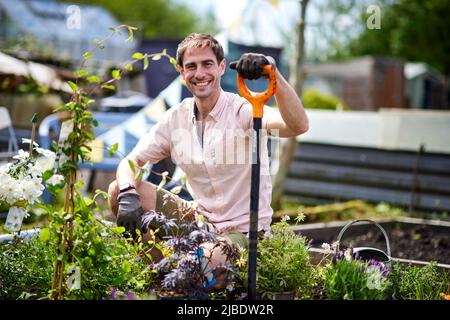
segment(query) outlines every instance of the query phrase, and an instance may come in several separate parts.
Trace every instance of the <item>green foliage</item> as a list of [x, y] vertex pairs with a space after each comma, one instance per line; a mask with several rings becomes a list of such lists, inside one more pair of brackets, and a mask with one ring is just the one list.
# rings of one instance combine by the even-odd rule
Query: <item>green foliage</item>
[[315, 89], [305, 89], [302, 95], [302, 100], [305, 108], [316, 109], [324, 109], [335, 110], [341, 108], [345, 108], [343, 102], [337, 97], [333, 95], [325, 94]]
[[[287, 217], [272, 225], [271, 230], [271, 236], [265, 237], [258, 242], [257, 263], [257, 291], [261, 293], [265, 297], [270, 297], [270, 293], [276, 292], [295, 291], [298, 298], [306, 299], [310, 298], [312, 294], [312, 290], [315, 285], [315, 276], [313, 267], [310, 262], [307, 239], [294, 233], [287, 222]], [[248, 253], [246, 249], [242, 255], [242, 260], [238, 262], [240, 277], [246, 281], [247, 275], [247, 265]]]
[[392, 280], [395, 298], [405, 300], [440, 300], [440, 292], [448, 293], [450, 290], [450, 271], [439, 271], [436, 265], [436, 261], [422, 267], [418, 266], [414, 266], [398, 263], [394, 263], [392, 272], [390, 276]]
[[352, 200], [344, 202], [339, 202], [327, 204], [323, 204], [312, 206], [306, 206], [294, 200], [287, 200], [282, 203], [282, 208], [274, 213], [274, 218], [276, 219], [285, 215], [289, 215], [291, 217], [295, 217], [302, 213], [306, 215], [305, 220], [308, 222], [326, 222], [339, 220], [342, 221], [366, 218], [394, 218], [407, 214], [400, 208], [394, 207], [385, 202], [381, 202], [377, 204], [370, 204], [361, 200]]
[[120, 21], [138, 26], [142, 33], [143, 38], [151, 38], [164, 36], [167, 37], [183, 37], [192, 32], [204, 32], [215, 33], [219, 30], [210, 14], [205, 17], [200, 17], [186, 6], [176, 1], [158, 0], [147, 1], [143, 0], [115, 1], [100, 0], [77, 0], [73, 1], [66, 1], [72, 4], [84, 4], [100, 6], [108, 10]]
[[[382, 15], [381, 29], [376, 29], [372, 30], [366, 29], [357, 39], [350, 43], [349, 50], [351, 55], [385, 55], [394, 56], [411, 61], [423, 61], [433, 66], [438, 70], [446, 75], [450, 75], [450, 61], [448, 58], [448, 52], [450, 52], [450, 38], [449, 34], [450, 26], [450, 21], [448, 17], [450, 14], [450, 2], [446, 0], [399, 0], [392, 4], [386, 5], [381, 9]], [[367, 15], [364, 11], [361, 16], [361, 22], [365, 23]]]
[[[118, 231], [111, 227], [105, 226], [92, 218], [89, 222], [82, 222], [76, 232], [80, 234], [74, 244], [73, 255], [80, 269], [81, 281], [81, 289], [67, 292], [65, 299], [98, 299], [107, 298], [112, 288], [123, 290], [132, 290], [136, 292], [144, 292], [147, 286], [152, 283], [152, 272], [146, 263], [141, 260], [141, 245], [132, 243], [128, 240], [118, 235]], [[29, 240], [16, 239], [11, 243], [0, 243], [0, 299], [15, 299], [22, 298], [31, 299], [48, 298], [52, 285], [53, 264], [55, 259], [54, 241], [54, 235], [50, 236], [50, 229], [43, 229], [40, 237], [35, 237]]]
[[51, 287], [53, 264], [53, 251], [37, 237], [29, 241], [25, 241], [17, 239], [11, 243], [0, 243], [0, 299], [34, 298], [46, 297]]
[[[55, 146], [60, 157], [59, 165], [61, 173], [65, 178], [65, 195], [63, 207], [56, 209], [52, 206], [43, 206], [47, 209], [50, 219], [50, 224], [41, 237], [55, 250], [55, 264], [52, 282], [51, 299], [76, 298], [95, 299], [101, 297], [109, 285], [114, 285], [117, 290], [124, 281], [130, 283], [129, 274], [134, 274], [132, 281], [136, 289], [142, 289], [145, 283], [149, 280], [146, 275], [139, 277], [137, 272], [133, 272], [133, 262], [125, 259], [131, 253], [145, 252], [142, 243], [138, 249], [116, 241], [116, 247], [110, 247], [104, 237], [108, 235], [94, 217], [96, 203], [94, 198], [103, 193], [97, 193], [93, 199], [83, 197], [80, 191], [82, 183], [76, 181], [76, 175], [79, 163], [89, 162], [91, 148], [90, 143], [95, 139], [92, 128], [98, 125], [90, 110], [93, 101], [89, 97], [97, 89], [102, 88], [115, 90], [113, 83], [120, 80], [123, 73], [131, 69], [133, 64], [141, 60], [147, 61], [149, 57], [156, 61], [166, 56], [171, 62], [172, 57], [167, 54], [165, 49], [161, 53], [147, 54], [134, 54], [133, 59], [125, 64], [122, 68], [111, 70], [110, 79], [102, 82], [98, 76], [90, 74], [83, 69], [95, 50], [103, 48], [106, 41], [111, 37], [123, 29], [127, 30], [129, 37], [126, 41], [132, 41], [135, 28], [127, 25], [122, 25], [110, 28], [111, 33], [102, 40], [94, 40], [95, 45], [93, 49], [83, 54], [83, 59], [75, 73], [76, 78], [74, 82], [67, 81], [73, 92], [69, 102], [59, 107], [56, 111], [64, 111], [70, 113], [68, 137], [60, 138], [63, 142]], [[84, 275], [85, 287], [79, 292], [70, 285], [65, 283], [69, 267], [78, 268]], [[82, 85], [85, 78], [88, 82], [97, 84], [88, 92]], [[117, 144], [111, 147], [112, 154], [117, 150]], [[50, 191], [56, 194], [62, 189], [58, 188]], [[120, 269], [111, 268], [111, 263]]]
[[364, 262], [359, 260], [348, 257], [349, 258], [335, 259], [325, 268], [323, 276], [324, 287], [326, 292], [327, 299], [336, 300], [382, 300], [386, 298], [390, 285], [389, 279], [376, 268], [370, 267], [368, 262]]
[[38, 83], [32, 76], [29, 76], [21, 82], [15, 86], [11, 85], [16, 81], [11, 81], [10, 78], [5, 78], [0, 84], [0, 92], [6, 92], [11, 93], [16, 95], [20, 95], [33, 94], [39, 96], [48, 93], [49, 89], [46, 85]]
[[[145, 70], [148, 66], [148, 58], [156, 61], [166, 56], [172, 64], [175, 60], [164, 51], [157, 53], [134, 54], [133, 59], [120, 68], [111, 71], [110, 79], [102, 82], [97, 75], [91, 75], [83, 68], [94, 51], [102, 48], [107, 40], [122, 29], [127, 30], [129, 37], [126, 41], [132, 41], [136, 28], [124, 25], [111, 28], [111, 33], [102, 40], [95, 40], [94, 48], [84, 54], [78, 70], [75, 71], [75, 81], [67, 81], [73, 92], [70, 101], [54, 110], [67, 112], [70, 116], [65, 136], [60, 136], [61, 142], [52, 144], [59, 157], [58, 167], [44, 178], [49, 179], [54, 173], [60, 173], [63, 177], [62, 182], [47, 188], [53, 195], [60, 196], [64, 191], [64, 204], [39, 205], [40, 209], [47, 212], [50, 224], [41, 231], [40, 236], [28, 242], [19, 240], [11, 244], [1, 244], [0, 283], [1, 297], [13, 298], [90, 299], [99, 299], [107, 297], [110, 291], [125, 292], [132, 290], [137, 293], [143, 292], [152, 285], [154, 271], [145, 262], [153, 261], [147, 250], [139, 239], [131, 240], [123, 237], [124, 227], [113, 228], [93, 216], [101, 213], [101, 208], [97, 205], [96, 198], [107, 194], [98, 190], [93, 198], [84, 197], [80, 190], [83, 183], [77, 180], [77, 170], [80, 163], [89, 162], [91, 148], [90, 144], [95, 138], [92, 132], [94, 127], [98, 125], [90, 110], [93, 101], [89, 97], [97, 88], [114, 88], [113, 82], [120, 80], [123, 73], [131, 69], [134, 63], [144, 60]], [[85, 78], [89, 83], [97, 84], [88, 92], [83, 86]], [[113, 145], [110, 150], [113, 154], [119, 146]]]

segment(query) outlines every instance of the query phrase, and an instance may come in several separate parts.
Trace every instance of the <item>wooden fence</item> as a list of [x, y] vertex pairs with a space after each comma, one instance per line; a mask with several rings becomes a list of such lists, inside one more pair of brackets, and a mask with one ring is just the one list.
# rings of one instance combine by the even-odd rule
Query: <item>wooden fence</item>
[[391, 151], [372, 148], [353, 147], [324, 144], [302, 142], [297, 149], [296, 155], [290, 166], [288, 175], [284, 187], [284, 193], [287, 197], [296, 199], [305, 204], [313, 204], [360, 199], [375, 203], [380, 202], [386, 202], [415, 212], [435, 212], [439, 213], [450, 212], [450, 154], [429, 153], [422, 149], [416, 152], [408, 151]]

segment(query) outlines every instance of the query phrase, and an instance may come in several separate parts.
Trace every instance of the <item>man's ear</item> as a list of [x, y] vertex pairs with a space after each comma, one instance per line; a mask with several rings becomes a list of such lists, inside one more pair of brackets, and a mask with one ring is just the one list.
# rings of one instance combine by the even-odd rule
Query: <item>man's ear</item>
[[220, 63], [219, 65], [220, 71], [221, 76], [223, 76], [225, 72], [226, 68], [226, 59], [224, 58]]
[[177, 65], [178, 70], [180, 73], [183, 79], [184, 79], [184, 69], [179, 65]]

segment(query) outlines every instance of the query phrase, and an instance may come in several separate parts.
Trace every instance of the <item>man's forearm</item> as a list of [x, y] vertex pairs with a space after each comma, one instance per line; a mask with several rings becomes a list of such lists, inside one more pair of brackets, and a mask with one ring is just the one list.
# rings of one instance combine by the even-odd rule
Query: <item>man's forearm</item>
[[[136, 187], [140, 182], [140, 180], [136, 180], [137, 173], [141, 170], [141, 166], [135, 161], [126, 157], [126, 158], [122, 159], [119, 164], [117, 169], [116, 176], [116, 180], [119, 186], [128, 183], [134, 184]], [[129, 161], [132, 161], [134, 164], [134, 173], [130, 165]]]
[[277, 88], [275, 96], [280, 113], [287, 127], [296, 135], [302, 134], [308, 130], [308, 119], [302, 103], [300, 99], [293, 88], [281, 74], [277, 69]]

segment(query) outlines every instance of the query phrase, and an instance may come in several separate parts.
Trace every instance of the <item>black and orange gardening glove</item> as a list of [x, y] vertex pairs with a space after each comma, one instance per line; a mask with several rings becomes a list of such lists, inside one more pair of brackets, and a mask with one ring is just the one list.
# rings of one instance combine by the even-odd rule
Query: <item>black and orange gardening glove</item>
[[276, 63], [274, 59], [270, 56], [266, 56], [262, 54], [254, 53], [244, 53], [238, 61], [234, 61], [229, 64], [230, 68], [238, 71], [238, 72], [243, 78], [251, 80], [257, 79], [261, 77], [263, 68], [266, 65], [271, 65], [276, 69]]

